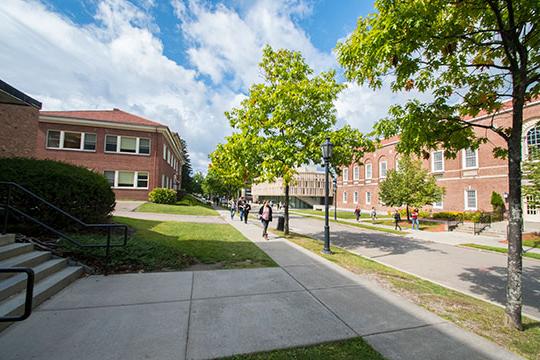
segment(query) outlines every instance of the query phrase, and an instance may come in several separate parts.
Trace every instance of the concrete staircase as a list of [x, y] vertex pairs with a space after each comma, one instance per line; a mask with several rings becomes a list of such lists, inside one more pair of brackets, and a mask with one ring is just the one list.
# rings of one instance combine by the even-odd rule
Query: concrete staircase
[[[61, 290], [82, 275], [83, 271], [82, 267], [76, 266], [68, 266], [67, 259], [55, 257], [48, 251], [36, 251], [31, 243], [15, 243], [15, 234], [0, 235], [0, 268], [21, 267], [28, 267], [33, 269], [35, 274], [35, 280], [33, 298], [33, 307], [35, 307]], [[26, 282], [27, 274], [0, 274], [0, 316], [10, 316], [19, 315], [24, 312]], [[11, 323], [0, 323], [0, 331], [8, 327]]]
[[[506, 231], [493, 226], [493, 224], [484, 229], [484, 230], [479, 233], [483, 236], [488, 236], [496, 238], [506, 238]], [[474, 234], [474, 224], [471, 222], [465, 222], [458, 225], [453, 231], [465, 233], [470, 234]]]

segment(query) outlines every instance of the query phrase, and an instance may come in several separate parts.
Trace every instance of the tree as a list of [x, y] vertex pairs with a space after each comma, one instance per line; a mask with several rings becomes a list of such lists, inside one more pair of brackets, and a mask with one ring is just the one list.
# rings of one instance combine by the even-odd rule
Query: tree
[[187, 147], [185, 140], [181, 138], [180, 140], [182, 147], [184, 162], [182, 166], [181, 183], [182, 188], [191, 193], [192, 192], [192, 168], [190, 159]]
[[228, 183], [226, 179], [221, 176], [214, 170], [210, 167], [206, 176], [201, 186], [203, 194], [210, 197], [217, 196], [225, 196], [229, 197], [234, 196], [237, 192], [239, 188], [234, 184]]
[[389, 170], [386, 179], [379, 184], [379, 195], [381, 200], [386, 206], [397, 207], [406, 205], [407, 209], [407, 220], [409, 220], [409, 206], [417, 207], [421, 207], [425, 205], [430, 205], [441, 200], [445, 192], [444, 188], [437, 186], [435, 177], [422, 167], [422, 162], [419, 160], [415, 160], [405, 156], [400, 159], [398, 170]]
[[[521, 196], [521, 141], [524, 103], [540, 93], [540, 2], [527, 0], [453, 0], [411, 1], [377, 0], [375, 4], [378, 13], [359, 19], [356, 30], [337, 48], [338, 60], [346, 70], [346, 77], [359, 83], [367, 83], [373, 88], [379, 88], [384, 78], [391, 75], [393, 90], [410, 90], [414, 88], [422, 92], [430, 91], [434, 98], [424, 103], [414, 99], [403, 106], [393, 106], [389, 112], [390, 116], [377, 123], [375, 130], [381, 136], [400, 135], [399, 152], [419, 154], [429, 149], [444, 148], [446, 156], [454, 157], [459, 150], [470, 147], [475, 148], [487, 141], [487, 132], [493, 132], [505, 141], [506, 148], [494, 148], [494, 155], [508, 158], [509, 178], [509, 225], [506, 317], [509, 325], [521, 330], [522, 219]], [[464, 117], [478, 115], [482, 110], [487, 114], [495, 114], [509, 98], [512, 105], [512, 127], [506, 127], [496, 124], [493, 116], [490, 122], [467, 122]]]
[[202, 189], [202, 185], [204, 182], [205, 176], [199, 171], [197, 171], [194, 175], [192, 179], [191, 188], [191, 192], [197, 194], [201, 194], [203, 193]]
[[523, 167], [523, 177], [525, 181], [523, 188], [523, 195], [527, 198], [527, 202], [528, 206], [532, 208], [536, 208], [540, 207], [540, 163], [537, 157], [531, 159], [524, 162]]
[[289, 234], [289, 189], [297, 173], [297, 168], [308, 163], [321, 163], [321, 146], [326, 136], [337, 139], [345, 137], [347, 130], [351, 136], [344, 142], [336, 144], [336, 158], [341, 159], [353, 150], [346, 150], [352, 145], [361, 153], [360, 147], [366, 142], [360, 133], [349, 128], [336, 132], [332, 131], [336, 121], [334, 102], [344, 86], [337, 83], [334, 70], [313, 75], [313, 71], [306, 63], [300, 53], [284, 49], [274, 51], [269, 45], [263, 49], [263, 59], [259, 65], [264, 82], [250, 86], [249, 97], [242, 101], [240, 106], [225, 113], [235, 131], [239, 131], [227, 140], [232, 145], [219, 147], [215, 152], [223, 152], [226, 157], [236, 165], [233, 176], [244, 176], [244, 181], [252, 180], [256, 182], [273, 181], [280, 177], [284, 183], [285, 201], [284, 209], [285, 223], [285, 234]]
[[493, 208], [493, 211], [498, 215], [496, 216], [502, 220], [503, 220], [504, 216], [505, 208], [505, 204], [503, 199], [501, 195], [497, 192], [493, 191], [491, 195], [491, 199], [490, 202]]

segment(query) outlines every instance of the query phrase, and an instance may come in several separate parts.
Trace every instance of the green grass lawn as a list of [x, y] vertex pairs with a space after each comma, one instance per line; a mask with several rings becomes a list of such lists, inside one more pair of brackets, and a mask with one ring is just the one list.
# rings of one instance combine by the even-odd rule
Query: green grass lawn
[[187, 194], [182, 200], [173, 205], [160, 204], [150, 203], [145, 203], [138, 207], [135, 211], [140, 212], [163, 213], [171, 214], [188, 215], [211, 216], [218, 216], [219, 214], [208, 205], [202, 203]]
[[281, 232], [276, 232], [281, 236], [355, 273], [373, 277], [382, 285], [443, 318], [448, 320], [465, 329], [487, 338], [500, 345], [529, 359], [540, 360], [540, 322], [523, 317], [524, 331], [513, 330], [505, 326], [505, 312], [502, 308], [419, 278], [388, 267], [374, 261], [352, 253], [336, 246], [332, 247], [334, 255], [327, 255], [321, 254], [323, 244], [317, 240], [297, 234], [292, 234], [287, 237]]
[[540, 238], [535, 238], [537, 239], [531, 239], [523, 240], [523, 245], [526, 246], [536, 248], [540, 248]]
[[[324, 216], [324, 211], [313, 210], [309, 209], [291, 209], [290, 211], [304, 214]], [[337, 215], [338, 219], [356, 219], [356, 217], [354, 213], [354, 210], [348, 211], [342, 211], [338, 210]], [[362, 218], [370, 218], [370, 214], [362, 212], [361, 217]], [[379, 214], [376, 216], [383, 218], [387, 218], [390, 217], [386, 214]], [[334, 210], [330, 210], [330, 215], [333, 219], [334, 214]]]
[[[128, 225], [133, 231], [126, 247], [114, 248], [111, 253], [113, 271], [119, 272], [132, 271], [166, 271], [181, 270], [191, 265], [198, 264], [218, 264], [220, 268], [248, 268], [277, 266], [273, 260], [232, 226], [225, 224], [211, 224], [176, 222], [164, 222], [115, 217], [114, 222]], [[64, 244], [67, 251], [90, 265], [103, 269], [103, 249], [81, 249], [70, 245]], [[104, 238], [98, 239], [89, 235], [76, 237], [81, 241], [88, 243], [104, 242]]]
[[384, 358], [368, 344], [360, 338], [353, 338], [355, 339], [325, 343], [311, 346], [286, 349], [260, 353], [234, 356], [225, 359], [234, 360], [287, 360], [291, 359], [304, 360], [324, 360], [328, 359], [339, 360], [384, 360]]
[[[462, 246], [464, 246], [478, 249], [496, 252], [502, 253], [506, 254], [508, 251], [508, 249], [499, 247], [490, 246], [475, 244], [469, 243], [467, 244], [462, 244]], [[539, 259], [540, 261], [540, 254], [536, 253], [528, 252], [523, 252], [523, 256], [526, 257], [530, 258]]]

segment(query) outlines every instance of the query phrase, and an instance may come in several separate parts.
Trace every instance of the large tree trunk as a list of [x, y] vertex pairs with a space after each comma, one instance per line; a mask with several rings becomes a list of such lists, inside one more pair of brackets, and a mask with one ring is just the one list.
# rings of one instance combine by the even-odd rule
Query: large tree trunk
[[289, 235], [289, 184], [285, 184], [285, 195], [284, 214], [284, 233], [285, 235]]
[[522, 180], [521, 167], [522, 153], [521, 138], [523, 114], [524, 98], [518, 95], [513, 98], [513, 116], [512, 133], [508, 145], [509, 187], [509, 210], [508, 245], [507, 281], [506, 298], [507, 296], [506, 308], [507, 324], [520, 330], [523, 330], [521, 317], [522, 299], [522, 223], [523, 225], [522, 212], [521, 186]]

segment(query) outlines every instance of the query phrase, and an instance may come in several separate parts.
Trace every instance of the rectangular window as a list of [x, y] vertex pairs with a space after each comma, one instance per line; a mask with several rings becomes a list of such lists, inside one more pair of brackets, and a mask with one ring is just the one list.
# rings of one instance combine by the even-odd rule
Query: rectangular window
[[472, 168], [477, 168], [478, 166], [478, 151], [476, 150], [471, 149], [467, 149], [463, 151], [464, 163], [464, 167], [465, 169]]
[[442, 151], [436, 151], [432, 153], [432, 172], [443, 172], [444, 170], [444, 152]]
[[166, 160], [167, 148], [167, 147], [164, 143], [163, 148], [163, 160]]
[[138, 172], [137, 175], [137, 187], [140, 188], [147, 188], [148, 186], [148, 173], [146, 172]]
[[84, 136], [84, 150], [90, 150], [95, 151], [96, 149], [96, 144], [97, 138], [96, 134], [85, 133]]
[[55, 131], [49, 130], [47, 135], [47, 147], [52, 148], [60, 148], [61, 131]]
[[347, 201], [347, 192], [343, 192], [343, 202], [346, 203]]
[[433, 203], [432, 206], [434, 209], [443, 209], [443, 200], [441, 199], [440, 201], [436, 202]]
[[371, 192], [366, 192], [366, 204], [371, 204]]
[[372, 179], [372, 165], [373, 164], [369, 163], [365, 165], [365, 178], [368, 179]]
[[354, 167], [353, 175], [353, 179], [355, 180], [359, 180], [359, 167], [357, 166]]
[[115, 185], [115, 171], [106, 171], [105, 170], [104, 175], [108, 182], [111, 187], [114, 187]]
[[477, 194], [476, 190], [466, 190], [465, 193], [465, 210], [477, 210]]
[[150, 139], [142, 138], [140, 138], [139, 141], [139, 153], [142, 154], [150, 154]]
[[387, 174], [387, 162], [385, 161], [381, 161], [380, 163], [379, 170], [380, 178], [385, 178]]
[[343, 182], [346, 183], [348, 182], [349, 174], [348, 168], [344, 168], [343, 171], [342, 176], [343, 174]]
[[119, 171], [118, 174], [118, 180], [117, 187], [134, 187], [134, 177], [135, 173], [133, 172]]
[[117, 152], [117, 136], [107, 135], [106, 134], [105, 141], [105, 151], [112, 152]]
[[356, 205], [358, 202], [358, 192], [355, 191], [353, 194], [353, 201]]
[[136, 153], [137, 151], [137, 138], [127, 137], [120, 137], [120, 152], [131, 153]]
[[165, 185], [165, 179], [166, 179], [165, 175], [162, 175], [161, 187], [163, 188], [167, 187]]
[[95, 151], [96, 134], [90, 133], [67, 131], [53, 130], [49, 130], [47, 134], [47, 138], [46, 145], [47, 148], [64, 149], [64, 150]]

